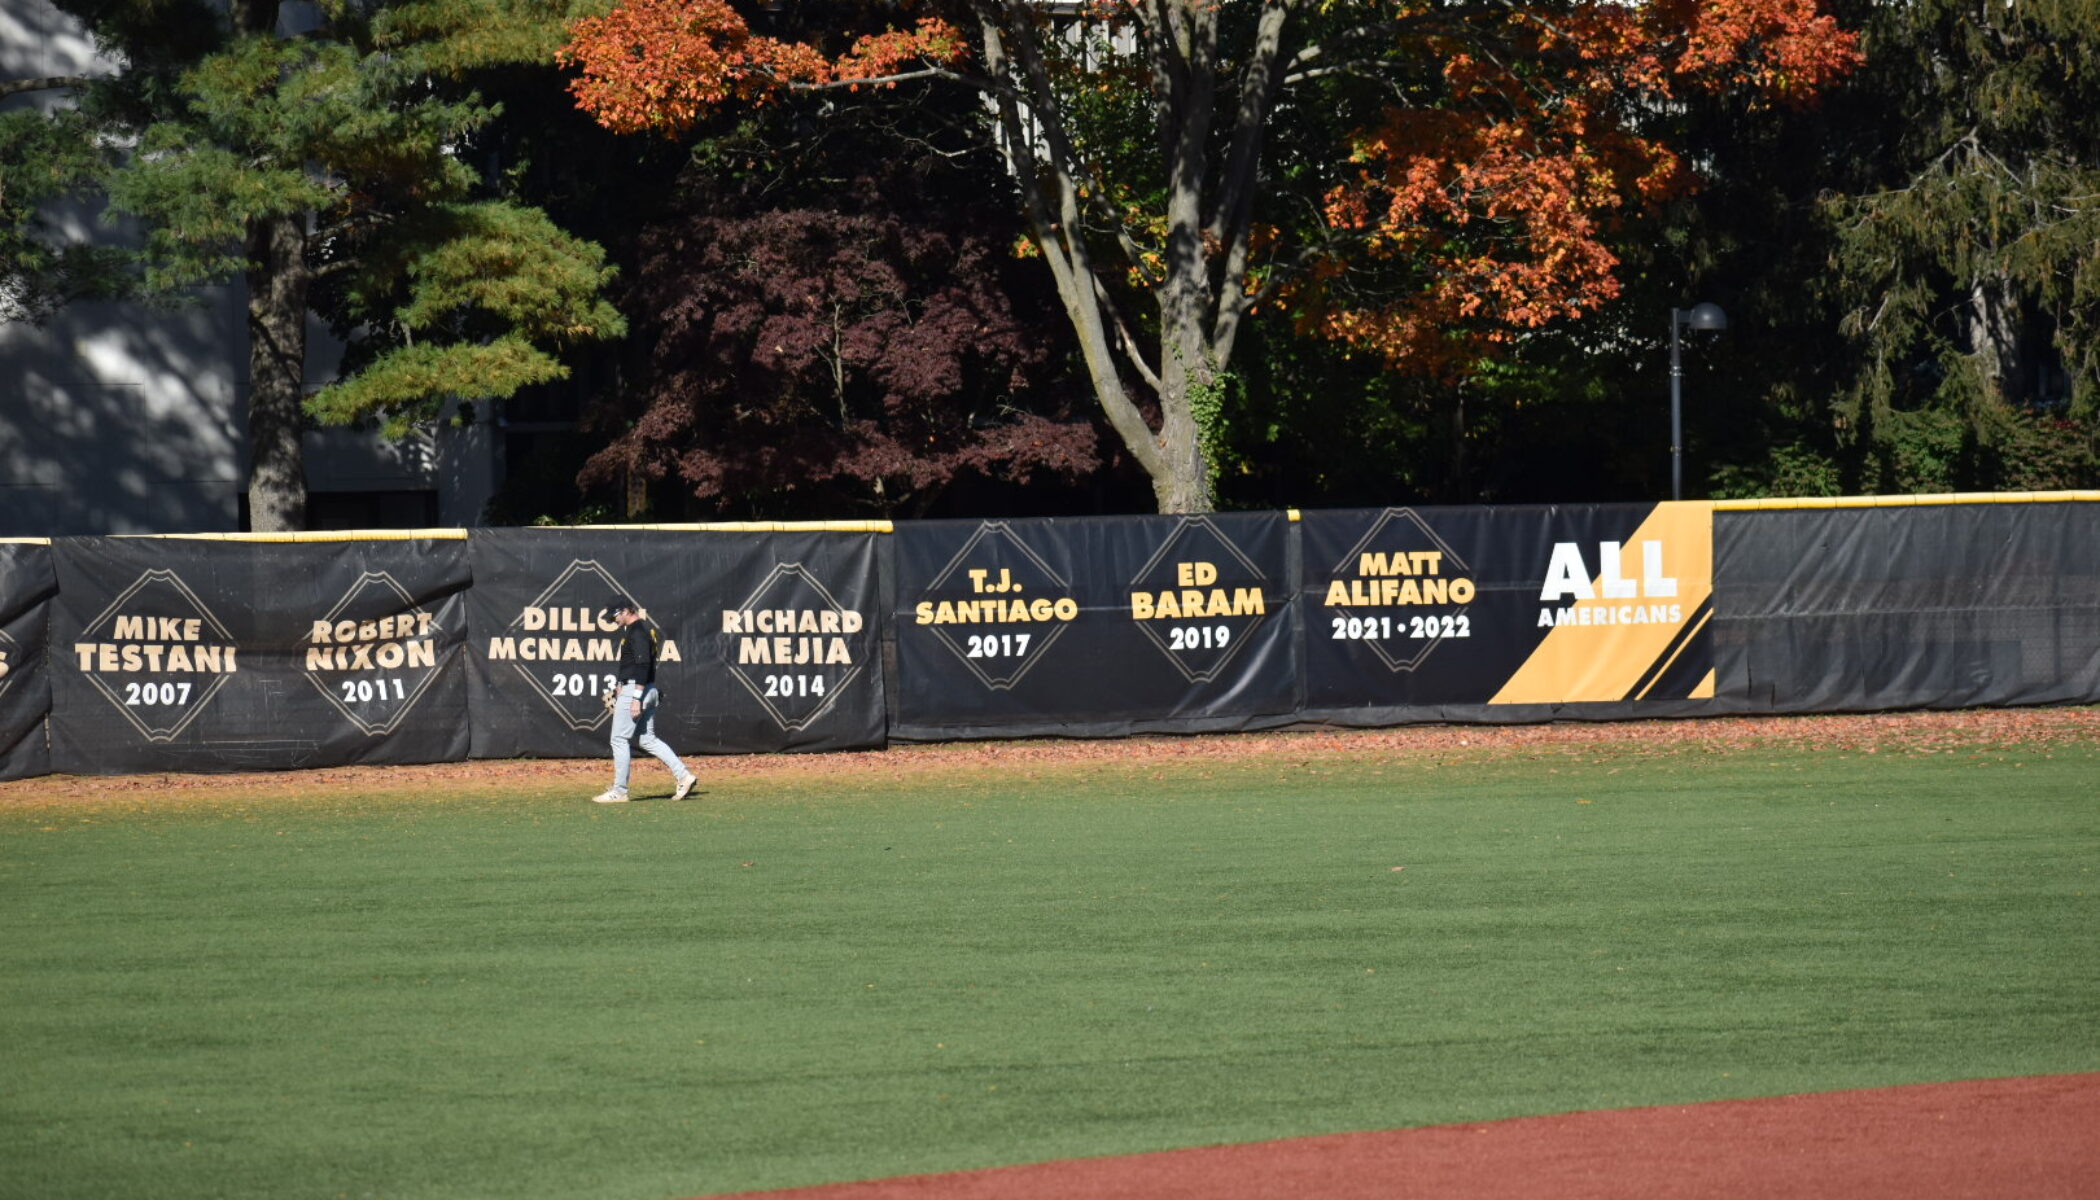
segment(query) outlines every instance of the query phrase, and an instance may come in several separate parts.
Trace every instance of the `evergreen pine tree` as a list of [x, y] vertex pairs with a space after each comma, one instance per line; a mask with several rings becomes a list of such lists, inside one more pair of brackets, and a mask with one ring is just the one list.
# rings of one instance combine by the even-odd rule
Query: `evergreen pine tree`
[[1908, 0], [1875, 8], [1866, 36], [1867, 66], [1853, 87], [1863, 98], [1848, 182], [1825, 205], [1834, 228], [1833, 276], [1843, 330], [1860, 353], [1856, 372], [1834, 397], [1832, 416], [1840, 447], [1857, 456], [1857, 484], [1870, 490], [1931, 491], [1960, 488], [2092, 486], [2100, 395], [2100, 133], [2100, 0], [2019, 0], [1979, 6], [1943, 0]]
[[[600, 293], [612, 274], [599, 247], [564, 234], [537, 209], [510, 201], [470, 162], [475, 133], [493, 114], [462, 76], [506, 57], [549, 60], [564, 11], [536, 1], [429, 0], [399, 5], [338, 0], [323, 4], [318, 28], [292, 28], [299, 9], [278, 0], [233, 0], [223, 16], [180, 0], [56, 0], [126, 66], [112, 79], [69, 82], [84, 93], [79, 113], [55, 115], [22, 146], [71, 146], [41, 153], [70, 170], [51, 185], [77, 187], [88, 172], [81, 148], [115, 139], [131, 148], [101, 179], [115, 211], [137, 217], [145, 233], [139, 281], [155, 294], [238, 277], [246, 282], [250, 345], [250, 524], [257, 530], [297, 529], [305, 522], [301, 433], [307, 415], [338, 424], [381, 415], [393, 432], [435, 415], [447, 399], [500, 398], [567, 373], [556, 354], [565, 344], [622, 334], [625, 323]], [[350, 346], [336, 383], [305, 396], [306, 322], [310, 311], [322, 314]], [[11, 225], [47, 259], [23, 258], [38, 295], [63, 297], [65, 251], [19, 220]], [[10, 179], [27, 158], [0, 142]]]

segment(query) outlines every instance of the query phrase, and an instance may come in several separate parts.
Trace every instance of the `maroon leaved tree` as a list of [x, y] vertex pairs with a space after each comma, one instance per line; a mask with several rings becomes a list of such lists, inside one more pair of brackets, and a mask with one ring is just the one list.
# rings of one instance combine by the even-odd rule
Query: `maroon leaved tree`
[[612, 419], [628, 422], [623, 432], [584, 467], [585, 486], [635, 479], [678, 482], [703, 511], [839, 515], [850, 507], [885, 516], [921, 516], [947, 486], [968, 472], [1021, 485], [1043, 476], [1075, 480], [1101, 465], [1095, 428], [1072, 408], [1085, 403], [1085, 390], [1055, 386], [1070, 341], [1038, 274], [1013, 256], [1017, 232], [953, 204], [925, 204], [893, 182], [860, 181], [822, 203], [770, 210], [738, 198], [695, 194], [678, 215], [645, 232], [631, 312], [654, 342], [646, 384]]

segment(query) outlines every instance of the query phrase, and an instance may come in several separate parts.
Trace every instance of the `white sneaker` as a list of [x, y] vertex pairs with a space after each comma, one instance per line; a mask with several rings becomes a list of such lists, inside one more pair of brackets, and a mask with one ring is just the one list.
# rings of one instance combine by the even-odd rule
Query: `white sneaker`
[[697, 783], [697, 775], [689, 773], [683, 779], [678, 782], [671, 799], [677, 801], [685, 799], [692, 791]]
[[627, 792], [616, 789], [610, 789], [592, 798], [593, 803], [611, 804], [628, 802], [629, 798]]

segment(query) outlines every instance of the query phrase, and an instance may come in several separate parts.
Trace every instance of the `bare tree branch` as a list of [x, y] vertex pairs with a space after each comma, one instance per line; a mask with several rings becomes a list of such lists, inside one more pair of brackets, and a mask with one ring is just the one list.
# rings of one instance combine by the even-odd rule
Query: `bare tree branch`
[[91, 81], [91, 77], [79, 75], [68, 75], [0, 81], [0, 98], [40, 91], [85, 88]]
[[[1034, 15], [1001, 0], [974, 0], [983, 37], [986, 72], [1002, 85], [994, 94], [1007, 151], [1012, 156], [1032, 228], [1079, 339], [1082, 356], [1103, 411], [1125, 445], [1147, 472], [1157, 475], [1164, 462], [1159, 446], [1121, 381], [1106, 322], [1114, 315], [1087, 248], [1081, 219], [1077, 157], [1063, 127], [1033, 29], [1026, 24]], [[1006, 40], [1008, 16], [1016, 21], [1011, 55]], [[1023, 103], [1035, 124], [1023, 119]], [[1119, 331], [1121, 341], [1128, 342], [1128, 331]], [[1039, 145], [1047, 158], [1037, 158]]]

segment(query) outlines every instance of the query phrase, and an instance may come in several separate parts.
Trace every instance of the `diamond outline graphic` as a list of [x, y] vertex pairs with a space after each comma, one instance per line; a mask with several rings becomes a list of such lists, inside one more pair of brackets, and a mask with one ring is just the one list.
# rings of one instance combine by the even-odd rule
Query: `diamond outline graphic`
[[[0, 655], [0, 696], [4, 696], [19, 672], [14, 667], [18, 660], [11, 655]], [[0, 628], [0, 646], [9, 647], [20, 650], [21, 644], [4, 630]]]
[[[370, 723], [340, 701], [332, 690], [311, 669], [302, 672], [321, 694], [366, 735], [377, 736], [392, 733], [401, 720], [411, 711], [438, 676], [440, 668], [434, 667], [426, 672], [424, 678], [400, 705], [394, 716], [383, 724]], [[399, 614], [423, 612], [411, 594], [387, 571], [366, 571], [348, 588], [332, 610], [322, 618], [331, 624], [368, 582], [382, 582], [391, 588], [404, 605]], [[433, 621], [429, 627], [435, 632], [444, 628]]]
[[[599, 710], [586, 721], [579, 723], [526, 667], [512, 661], [512, 667], [556, 713], [573, 732], [594, 732], [611, 718], [611, 709], [593, 698], [592, 703]], [[596, 560], [573, 560], [554, 581], [530, 602], [527, 607], [540, 606], [563, 587], [570, 579], [587, 569], [601, 577], [609, 591], [629, 596], [633, 595], [611, 572]], [[506, 632], [517, 630], [523, 619], [522, 613], [505, 627]]]
[[[1007, 521], [981, 523], [975, 533], [927, 585], [928, 592], [940, 588], [989, 534], [998, 532], [1057, 587], [1069, 595], [1072, 585], [1061, 576], [1012, 530]], [[990, 690], [999, 691], [1011, 690], [1040, 661], [1047, 650], [1069, 627], [1070, 623], [1059, 621], [1035, 643], [1031, 653], [1024, 655], [1011, 678], [1000, 680], [981, 668], [941, 626], [932, 626], [932, 635], [945, 646]]]
[[[1165, 538], [1156, 552], [1129, 581], [1128, 587], [1136, 587], [1168, 554], [1185, 536], [1191, 527], [1202, 525], [1242, 565], [1253, 579], [1266, 586], [1270, 581], [1254, 562], [1207, 516], [1181, 517], [1174, 531]], [[1252, 618], [1245, 632], [1231, 639], [1224, 653], [1212, 667], [1204, 671], [1193, 671], [1151, 627], [1154, 622], [1136, 621], [1138, 628], [1176, 667], [1189, 683], [1206, 683], [1214, 681], [1238, 654], [1269, 616], [1265, 602], [1264, 612]]]
[[[1347, 564], [1358, 559], [1368, 545], [1397, 518], [1403, 517], [1444, 555], [1446, 561], [1457, 564], [1460, 574], [1470, 577], [1473, 569], [1409, 507], [1385, 509], [1364, 535], [1328, 572], [1328, 580], [1343, 577]], [[1384, 641], [1367, 639], [1358, 644], [1368, 645], [1391, 673], [1412, 672], [1447, 638], [1440, 632], [1425, 640], [1418, 652], [1402, 660], [1387, 651]], [[1469, 603], [1456, 606], [1454, 614], [1465, 613]]]
[[[237, 649], [234, 638], [216, 616], [172, 569], [156, 568], [144, 572], [100, 613], [82, 625], [82, 635], [86, 635], [152, 582], [167, 583], [180, 593], [226, 645]], [[82, 671], [86, 678], [147, 741], [163, 743], [171, 741], [185, 729], [225, 685], [232, 676], [223, 673], [215, 675], [175, 725], [164, 732], [159, 732], [139, 719], [113, 690], [94, 671]]]
[[[802, 718], [790, 720], [745, 673], [743, 664], [729, 661], [725, 655], [724, 662], [733, 677], [744, 686], [784, 731], [801, 731], [825, 714], [862, 670], [862, 663], [856, 662], [834, 683], [829, 686], [821, 702]], [[800, 563], [776, 563], [773, 569], [746, 597], [737, 607], [740, 611], [755, 609], [758, 597], [785, 575], [796, 575], [814, 589], [833, 610], [842, 613], [848, 611], [822, 583]]]

